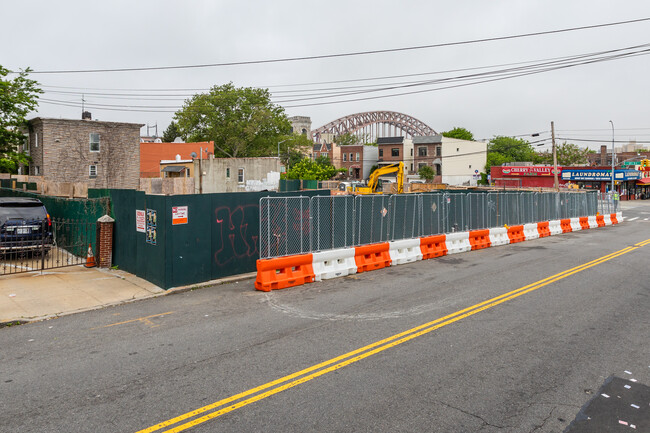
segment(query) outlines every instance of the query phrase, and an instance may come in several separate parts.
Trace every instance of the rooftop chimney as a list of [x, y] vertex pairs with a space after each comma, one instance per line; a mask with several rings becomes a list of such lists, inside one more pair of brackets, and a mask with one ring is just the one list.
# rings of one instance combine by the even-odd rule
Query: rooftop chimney
[[91, 113], [88, 111], [83, 111], [82, 114], [82, 120], [91, 120]]

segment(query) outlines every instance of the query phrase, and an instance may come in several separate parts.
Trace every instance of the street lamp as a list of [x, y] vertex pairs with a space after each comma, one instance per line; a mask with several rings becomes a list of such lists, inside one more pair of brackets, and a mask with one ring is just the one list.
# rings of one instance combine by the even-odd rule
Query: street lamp
[[615, 157], [614, 142], [615, 144], [614, 137], [614, 125], [612, 121], [610, 119], [609, 123], [610, 122], [612, 129], [612, 157], [611, 178], [611, 192], [613, 197], [614, 191], [614, 187], [615, 183], [614, 179], [615, 161], [614, 162]]

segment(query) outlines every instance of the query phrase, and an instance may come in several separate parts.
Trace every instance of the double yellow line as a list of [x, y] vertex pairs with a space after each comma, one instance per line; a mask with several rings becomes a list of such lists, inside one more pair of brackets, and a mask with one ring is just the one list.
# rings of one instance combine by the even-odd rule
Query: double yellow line
[[623, 249], [509, 292], [392, 336], [331, 359], [267, 383], [178, 416], [137, 432], [142, 433], [155, 432], [170, 426], [187, 421], [164, 432], [171, 433], [180, 432], [240, 408], [344, 367], [453, 323], [538, 289], [552, 283], [635, 250], [650, 243], [649, 239], [632, 246]]

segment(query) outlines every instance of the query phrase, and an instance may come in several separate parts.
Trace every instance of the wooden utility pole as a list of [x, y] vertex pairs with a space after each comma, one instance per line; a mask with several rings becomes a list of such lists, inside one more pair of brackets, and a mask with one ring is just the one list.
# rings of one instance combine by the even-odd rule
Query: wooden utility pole
[[559, 192], [559, 184], [557, 166], [557, 156], [555, 138], [554, 127], [554, 123], [555, 122], [551, 121], [552, 146], [553, 160], [553, 167], [554, 183], [554, 187], [557, 193], [558, 190]]

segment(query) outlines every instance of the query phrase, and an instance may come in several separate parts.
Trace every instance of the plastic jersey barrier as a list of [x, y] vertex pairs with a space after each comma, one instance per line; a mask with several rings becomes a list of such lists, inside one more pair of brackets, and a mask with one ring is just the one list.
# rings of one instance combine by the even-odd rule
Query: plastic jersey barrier
[[[563, 229], [560, 220], [551, 220], [553, 221], [549, 221], [549, 229], [550, 235], [556, 235], [561, 234], [563, 233]], [[569, 224], [569, 228], [570, 230], [570, 226]]]
[[531, 240], [540, 238], [539, 234], [538, 227], [537, 223], [529, 223], [523, 225], [523, 230], [525, 238], [525, 240]]
[[524, 233], [524, 226], [522, 225], [517, 225], [519, 226], [514, 226], [508, 227], [508, 236], [510, 240], [510, 243], [514, 243], [521, 242], [526, 240]]
[[572, 230], [572, 226], [571, 219], [564, 219], [560, 220], [562, 232], [565, 233], [571, 232]]
[[389, 253], [391, 261], [391, 265], [396, 265], [414, 262], [422, 259], [422, 253], [420, 247], [420, 242], [419, 237], [415, 239], [407, 239], [389, 242]]
[[500, 227], [494, 228], [489, 229], [489, 233], [491, 244], [491, 246], [497, 246], [510, 244], [510, 240], [508, 236], [507, 229], [504, 227]]
[[588, 216], [587, 219], [589, 226], [589, 228], [595, 228], [599, 227], [599, 225], [597, 221], [597, 216]]
[[489, 229], [482, 230], [475, 230], [469, 231], [469, 239], [471, 247], [471, 250], [475, 250], [480, 249], [487, 248], [491, 246], [490, 233]]
[[446, 235], [446, 245], [448, 250], [448, 254], [453, 254], [471, 251], [471, 245], [469, 239], [469, 232], [457, 232], [455, 233], [451, 233]]
[[357, 266], [355, 260], [355, 248], [343, 248], [327, 251], [313, 253], [313, 269], [316, 281], [346, 276], [357, 273]]
[[285, 257], [257, 260], [257, 277], [255, 283], [255, 289], [268, 292], [268, 291], [286, 288], [313, 282], [315, 279], [312, 263], [313, 259], [312, 254], [303, 254]]
[[580, 223], [580, 219], [578, 218], [570, 218], [570, 221], [571, 231], [578, 231], [582, 230], [582, 226]]
[[537, 228], [538, 234], [540, 238], [546, 237], [551, 235], [550, 229], [549, 226], [549, 222], [541, 222], [537, 223]]
[[446, 255], [448, 251], [446, 245], [446, 235], [442, 234], [443, 235], [437, 235], [424, 237], [420, 238], [420, 249], [422, 253], [422, 259], [425, 260]]
[[357, 266], [357, 272], [359, 273], [383, 268], [391, 265], [391, 260], [389, 252], [389, 242], [373, 244], [355, 247], [355, 262]]
[[596, 222], [598, 227], [603, 227], [607, 225], [605, 222], [605, 215], [597, 215], [596, 218]]
[[622, 222], [623, 218], [622, 212], [616, 212], [616, 213], [612, 215], [615, 215], [616, 222], [615, 224]]
[[612, 225], [611, 215], [610, 214], [607, 214], [603, 215], [603, 221], [606, 227], [607, 226]]
[[590, 228], [589, 220], [588, 217], [579, 217], [579, 223], [581, 227], [582, 230], [586, 230]]

